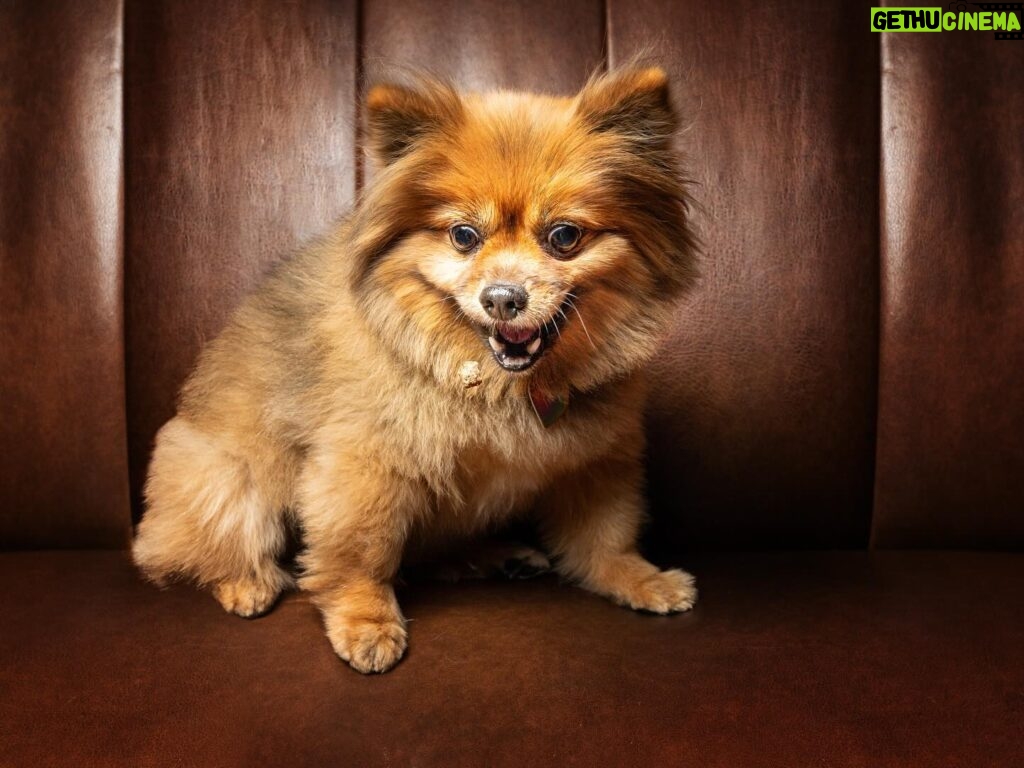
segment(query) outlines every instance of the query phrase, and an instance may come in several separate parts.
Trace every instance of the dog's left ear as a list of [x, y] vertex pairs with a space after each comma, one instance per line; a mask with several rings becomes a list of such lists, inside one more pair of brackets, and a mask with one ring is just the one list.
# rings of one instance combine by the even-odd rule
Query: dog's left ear
[[423, 77], [414, 86], [386, 83], [373, 86], [367, 95], [366, 102], [369, 146], [380, 164], [386, 166], [403, 157], [423, 139], [452, 125], [461, 117], [462, 103], [456, 91], [445, 83]]
[[662, 147], [669, 143], [678, 126], [677, 118], [671, 107], [667, 73], [659, 67], [635, 67], [631, 66], [593, 77], [578, 94], [576, 110], [580, 118], [595, 132], [612, 131], [642, 146]]

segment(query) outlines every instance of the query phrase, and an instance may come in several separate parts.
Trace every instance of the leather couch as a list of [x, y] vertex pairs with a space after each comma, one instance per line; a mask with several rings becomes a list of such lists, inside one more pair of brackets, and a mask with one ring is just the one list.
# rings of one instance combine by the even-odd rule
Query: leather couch
[[[1024, 41], [994, 41], [991, 33], [871, 34], [867, 2], [650, 0], [470, 1], [354, 0], [12, 0], [0, 4], [0, 611], [0, 766], [466, 765], [839, 766], [1011, 766], [1024, 764], [1024, 219]], [[200, 347], [269, 264], [344, 213], [370, 174], [361, 146], [359, 93], [383, 65], [407, 63], [434, 68], [466, 86], [572, 91], [604, 58], [617, 63], [646, 45], [676, 74], [707, 254], [700, 286], [684, 303], [658, 360], [650, 416], [651, 554], [697, 574], [702, 600], [692, 614], [668, 618], [632, 614], [547, 577], [531, 581], [407, 585], [400, 596], [414, 630], [408, 658], [388, 675], [363, 678], [334, 657], [307, 598], [291, 594], [267, 617], [248, 622], [225, 614], [209, 596], [182, 586], [161, 592], [141, 582], [125, 556], [152, 440]]]

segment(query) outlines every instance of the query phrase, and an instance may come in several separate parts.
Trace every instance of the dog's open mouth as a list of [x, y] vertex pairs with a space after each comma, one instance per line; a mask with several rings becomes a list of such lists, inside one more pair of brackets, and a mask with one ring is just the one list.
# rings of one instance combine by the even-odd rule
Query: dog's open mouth
[[548, 344], [548, 334], [545, 327], [524, 327], [513, 326], [507, 323], [498, 323], [490, 329], [487, 340], [496, 361], [504, 369], [511, 372], [522, 372], [531, 367], [542, 355]]

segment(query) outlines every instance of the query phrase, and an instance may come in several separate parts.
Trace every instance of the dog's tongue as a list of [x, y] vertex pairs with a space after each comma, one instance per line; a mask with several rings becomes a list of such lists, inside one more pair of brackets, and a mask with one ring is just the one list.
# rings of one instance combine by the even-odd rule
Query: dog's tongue
[[514, 328], [499, 326], [499, 333], [506, 341], [515, 344], [522, 344], [532, 339], [537, 333], [537, 329], [525, 328]]

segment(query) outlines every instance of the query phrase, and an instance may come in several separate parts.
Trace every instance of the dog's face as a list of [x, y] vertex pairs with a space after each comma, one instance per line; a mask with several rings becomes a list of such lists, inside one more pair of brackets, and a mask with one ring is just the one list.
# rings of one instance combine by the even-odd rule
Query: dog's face
[[659, 69], [631, 69], [594, 79], [575, 98], [565, 99], [504, 92], [465, 96], [434, 82], [411, 88], [390, 85], [374, 87], [367, 100], [370, 138], [381, 168], [354, 221], [359, 249], [353, 281], [370, 321], [405, 358], [443, 380], [449, 380], [466, 360], [484, 360], [485, 381], [505, 391], [515, 379], [529, 379], [552, 391], [585, 390], [633, 370], [652, 354], [671, 299], [692, 282], [694, 243], [687, 221], [687, 197], [670, 143], [676, 126], [669, 104], [666, 77]]

